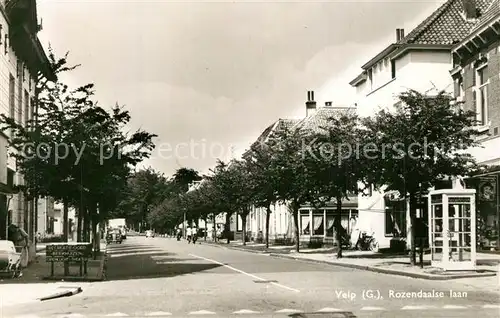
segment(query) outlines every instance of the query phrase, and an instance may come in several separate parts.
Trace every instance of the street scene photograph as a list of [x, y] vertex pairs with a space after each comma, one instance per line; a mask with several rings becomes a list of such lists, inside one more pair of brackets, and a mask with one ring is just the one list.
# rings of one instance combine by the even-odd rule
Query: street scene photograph
[[190, 317], [194, 316], [340, 318], [500, 317], [500, 0], [298, 0], [155, 0], [0, 0], [0, 318]]

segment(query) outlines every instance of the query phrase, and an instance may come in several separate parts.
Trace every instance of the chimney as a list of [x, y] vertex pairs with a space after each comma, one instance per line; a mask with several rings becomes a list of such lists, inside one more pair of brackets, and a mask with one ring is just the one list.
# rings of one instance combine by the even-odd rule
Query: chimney
[[404, 29], [397, 28], [396, 31], [396, 42], [398, 42], [404, 38]]
[[475, 0], [462, 0], [463, 7], [464, 11], [464, 16], [465, 14], [466, 19], [474, 19], [478, 18], [478, 11]]
[[316, 110], [316, 101], [314, 101], [314, 91], [308, 91], [308, 95], [306, 103], [306, 117], [308, 117], [314, 114]]
[[331, 107], [332, 105], [332, 101], [326, 101], [325, 103], [325, 107]]

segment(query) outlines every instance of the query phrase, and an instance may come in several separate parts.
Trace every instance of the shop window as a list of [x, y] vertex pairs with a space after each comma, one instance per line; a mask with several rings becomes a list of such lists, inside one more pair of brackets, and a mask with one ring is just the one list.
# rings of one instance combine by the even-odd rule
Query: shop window
[[326, 218], [326, 236], [329, 237], [333, 237], [334, 233], [334, 221], [335, 219], [333, 215], [327, 215]]
[[310, 222], [309, 211], [302, 211], [300, 215], [300, 225], [299, 223], [300, 229], [300, 234], [303, 235], [310, 235]]
[[386, 198], [385, 201], [385, 236], [406, 237], [406, 201], [391, 201]]
[[324, 214], [322, 213], [320, 214], [313, 214], [313, 235], [324, 235]]

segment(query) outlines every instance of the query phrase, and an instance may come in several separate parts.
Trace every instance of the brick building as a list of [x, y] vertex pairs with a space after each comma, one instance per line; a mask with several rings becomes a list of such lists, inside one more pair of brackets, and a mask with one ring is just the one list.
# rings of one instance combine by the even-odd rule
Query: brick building
[[500, 0], [494, 0], [483, 14], [479, 16], [474, 16], [476, 23], [468, 36], [454, 46], [452, 50], [454, 65], [451, 74], [455, 84], [454, 94], [458, 105], [466, 110], [476, 111], [477, 127], [481, 133], [479, 140], [484, 147], [470, 150], [479, 163], [490, 166], [489, 171], [470, 180], [470, 184], [478, 189], [478, 213], [489, 234], [482, 233], [481, 243], [489, 248], [498, 245], [499, 215], [499, 190], [500, 142]]

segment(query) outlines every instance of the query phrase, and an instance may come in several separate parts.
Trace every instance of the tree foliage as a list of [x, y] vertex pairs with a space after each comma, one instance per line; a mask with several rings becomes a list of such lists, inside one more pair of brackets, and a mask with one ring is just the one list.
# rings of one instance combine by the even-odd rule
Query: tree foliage
[[308, 146], [310, 155], [307, 157], [312, 179], [316, 185], [316, 196], [318, 207], [322, 207], [328, 202], [332, 201], [336, 203], [337, 210], [333, 225], [335, 230], [338, 247], [337, 258], [342, 257], [342, 246], [343, 238], [346, 234], [341, 224], [343, 200], [348, 200], [363, 190], [363, 181], [366, 177], [366, 173], [368, 165], [364, 157], [359, 155], [359, 150], [364, 148], [365, 137], [366, 133], [360, 125], [359, 117], [352, 112], [347, 111], [328, 118], [325, 126], [315, 133], [313, 141]]
[[[1, 129], [10, 131], [11, 135], [9, 142], [11, 154], [16, 160], [17, 170], [25, 178], [21, 190], [30, 198], [41, 196], [49, 196], [65, 203], [65, 212], [70, 204], [87, 210], [94, 228], [99, 221], [105, 219], [107, 213], [116, 207], [120, 193], [132, 168], [148, 156], [154, 147], [153, 138], [157, 136], [140, 129], [131, 135], [125, 134], [124, 129], [131, 119], [129, 112], [118, 106], [107, 110], [99, 106], [93, 99], [94, 93], [93, 84], [84, 85], [75, 89], [71, 89], [58, 79], [55, 83], [40, 78], [38, 86], [37, 115], [24, 124], [4, 115], [0, 118]], [[66, 56], [58, 60], [52, 52], [49, 56], [53, 68], [59, 73], [74, 70], [74, 66], [68, 66]], [[64, 219], [67, 223], [67, 212]]]
[[466, 150], [477, 145], [476, 139], [477, 131], [471, 128], [476, 125], [475, 112], [462, 110], [450, 104], [451, 97], [442, 92], [434, 96], [428, 96], [413, 90], [410, 90], [401, 94], [395, 111], [382, 110], [373, 117], [363, 121], [368, 131], [367, 142], [372, 145], [370, 154], [365, 153], [365, 157], [370, 157], [369, 165], [370, 169], [366, 175], [377, 188], [385, 187], [385, 190], [396, 190], [409, 200], [410, 206], [412, 246], [412, 263], [415, 263], [415, 217], [418, 198], [437, 182], [446, 178], [468, 175], [476, 165], [474, 158]]

